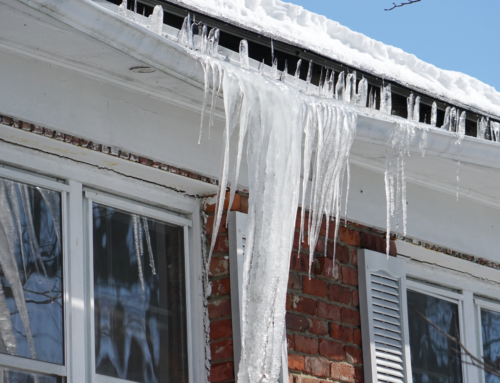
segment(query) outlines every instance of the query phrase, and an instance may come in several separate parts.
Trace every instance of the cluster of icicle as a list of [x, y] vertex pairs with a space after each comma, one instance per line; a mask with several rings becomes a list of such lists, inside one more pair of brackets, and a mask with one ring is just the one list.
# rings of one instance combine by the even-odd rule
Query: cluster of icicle
[[145, 238], [148, 249], [149, 259], [149, 264], [152, 270], [152, 274], [156, 276], [156, 272], [149, 230], [148, 219], [139, 215], [133, 214], [132, 217], [133, 230], [134, 242], [136, 252], [136, 256], [138, 267], [138, 273], [142, 291], [142, 295], [144, 296], [145, 291], [143, 271], [142, 260], [144, 256], [144, 247], [143, 243]]
[[[23, 244], [25, 240], [23, 233], [22, 212], [24, 212], [28, 243], [38, 276], [41, 268], [47, 282], [49, 290], [51, 290], [49, 279], [43, 262], [35, 232], [30, 187], [26, 185], [2, 179], [0, 183], [0, 265], [6, 278], [10, 285], [30, 349], [32, 358], [36, 359], [36, 351], [22, 284], [15, 254], [20, 250], [25, 281], [29, 278], [26, 269], [27, 259]], [[17, 355], [17, 343], [11, 321], [11, 314], [7, 305], [3, 288], [0, 283], [0, 335], [8, 353], [12, 355]], [[40, 188], [39, 190], [50, 212], [60, 248], [61, 244], [61, 225], [59, 211], [59, 193]]]
[[[286, 309], [285, 305], [289, 265], [294, 234], [295, 220], [301, 191], [304, 210], [309, 206], [309, 243], [313, 252], [324, 214], [328, 222], [332, 216], [339, 227], [344, 176], [348, 175], [349, 153], [355, 135], [357, 115], [350, 106], [336, 101], [331, 97], [317, 97], [301, 91], [281, 76], [280, 80], [260, 75], [249, 67], [247, 42], [242, 42], [240, 68], [218, 59], [216, 51], [211, 55], [193, 54], [201, 63], [205, 76], [205, 95], [202, 110], [202, 130], [206, 112], [210, 110], [208, 120], [211, 125], [218, 93], [223, 92], [226, 120], [223, 139], [223, 154], [213, 231], [217, 232], [221, 222], [226, 187], [231, 186], [229, 206], [232, 204], [237, 186], [243, 153], [247, 154], [249, 192], [250, 192], [242, 292], [242, 354], [239, 367], [238, 382], [276, 382], [280, 373], [283, 331]], [[311, 187], [308, 185], [310, 165], [314, 164]], [[207, 266], [216, 244], [212, 240]], [[236, 137], [236, 148], [230, 145], [231, 137]], [[301, 237], [303, 237], [304, 216], [302, 216]], [[210, 103], [210, 87], [213, 95]], [[301, 170], [304, 178], [301, 184]], [[185, 28], [186, 33], [193, 29]]]
[[163, 19], [164, 13], [161, 5], [156, 5], [153, 10], [153, 13], [146, 19], [137, 14], [137, 0], [135, 0], [134, 5], [134, 11], [128, 10], [128, 0], [123, 0], [118, 9], [118, 14], [140, 25], [161, 36], [163, 36]]

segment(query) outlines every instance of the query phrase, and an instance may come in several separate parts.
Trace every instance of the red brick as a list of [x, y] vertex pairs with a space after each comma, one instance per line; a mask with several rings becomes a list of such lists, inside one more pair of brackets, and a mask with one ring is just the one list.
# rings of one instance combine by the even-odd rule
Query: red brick
[[[300, 231], [301, 221], [301, 211], [299, 210], [298, 209], [296, 217], [296, 221], [295, 228]], [[308, 232], [308, 221], [309, 217], [308, 213], [305, 213], [304, 218], [304, 232]]]
[[212, 319], [230, 316], [231, 314], [231, 303], [230, 299], [225, 299], [209, 303], [208, 306], [209, 318]]
[[338, 235], [341, 242], [345, 243], [345, 244], [357, 247], [359, 247], [361, 243], [361, 238], [359, 232], [354, 230], [353, 230], [346, 228], [348, 227], [340, 226]]
[[232, 323], [231, 319], [225, 319], [227, 320], [211, 321], [210, 324], [210, 339], [212, 340], [230, 337], [232, 336]]
[[316, 315], [316, 301], [313, 299], [295, 295], [291, 297], [291, 310], [299, 312], [310, 315]]
[[357, 311], [344, 307], [343, 307], [341, 311], [342, 322], [349, 324], [360, 326], [360, 315], [359, 311]]
[[299, 335], [294, 335], [294, 349], [299, 352], [305, 353], [313, 355], [317, 355], [318, 351], [318, 340], [315, 338], [311, 338]]
[[325, 237], [333, 239], [335, 234], [335, 221], [330, 220], [328, 227], [328, 234], [326, 226], [327, 222], [324, 218], [323, 220], [320, 229], [319, 235], [323, 237]]
[[321, 381], [315, 378], [304, 376], [295, 376], [294, 379], [293, 383], [326, 383], [328, 382]]
[[356, 266], [358, 265], [357, 256], [357, 250], [353, 249], [352, 248], [350, 252], [351, 254], [351, 265]]
[[239, 211], [243, 213], [248, 214], [248, 202], [249, 198], [244, 196], [240, 196], [240, 207]]
[[358, 383], [364, 383], [364, 371], [362, 367], [355, 367], [355, 382]]
[[[381, 253], [386, 253], [386, 239], [382, 237], [378, 237], [367, 233], [362, 233], [361, 236], [361, 245], [360, 243], [361, 248], [364, 248]], [[397, 256], [397, 252], [396, 247], [394, 241], [390, 241], [390, 250], [389, 254], [393, 256]]]
[[339, 243], [329, 242], [327, 248], [327, 254], [328, 258], [333, 259], [334, 247], [334, 245], [336, 250], [335, 253], [335, 259], [340, 262], [345, 264], [349, 263], [349, 248], [345, 245], [343, 245]]
[[294, 348], [293, 335], [289, 334], [286, 334], [287, 344], [287, 350], [293, 350]]
[[300, 355], [290, 354], [288, 356], [288, 370], [301, 371], [301, 372], [305, 371], [305, 362], [304, 357]]
[[353, 343], [359, 346], [361, 346], [362, 341], [361, 337], [361, 333], [360, 329], [357, 328], [353, 330]]
[[292, 330], [297, 331], [304, 332], [308, 329], [309, 325], [307, 318], [301, 315], [299, 315], [287, 312], [286, 315], [286, 328]]
[[291, 311], [291, 296], [292, 295], [288, 294], [286, 296], [286, 311]]
[[359, 292], [358, 290], [354, 290], [352, 293], [352, 305], [356, 307], [359, 306]]
[[315, 275], [329, 278], [333, 280], [338, 280], [340, 276], [339, 273], [339, 268], [337, 264], [335, 264], [335, 270], [334, 267], [334, 263], [331, 259], [324, 257], [318, 257], [320, 258], [315, 258], [314, 263], [314, 271]]
[[[301, 252], [305, 250], [309, 251], [309, 247], [308, 236], [306, 235], [304, 235], [302, 241], [302, 242], [300, 245]], [[297, 230], [294, 235], [293, 245], [293, 249], [296, 251], [298, 251], [299, 247], [299, 238], [300, 234]]]
[[344, 351], [343, 345], [341, 343], [324, 339], [320, 339], [319, 344], [319, 354], [324, 357], [330, 359], [330, 360], [343, 361], [345, 356]]
[[353, 329], [349, 327], [343, 326], [336, 323], [330, 323], [330, 336], [334, 339], [340, 341], [344, 343], [352, 343], [353, 339]]
[[234, 379], [234, 366], [233, 362], [223, 362], [225, 363], [216, 364], [212, 365], [210, 371], [209, 382], [221, 382], [225, 380]]
[[312, 318], [308, 318], [309, 324], [309, 332], [316, 335], [327, 335], [328, 333], [328, 327], [327, 322], [317, 319]]
[[210, 276], [218, 276], [229, 275], [229, 264], [228, 260], [223, 257], [214, 257], [211, 259], [210, 266]]
[[341, 310], [340, 306], [329, 304], [321, 301], [317, 301], [317, 316], [323, 318], [335, 321], [340, 321], [341, 317]]
[[327, 289], [327, 285], [325, 281], [319, 280], [314, 278], [310, 278], [307, 276], [303, 276], [302, 279], [302, 287], [303, 285], [302, 291], [306, 294], [322, 297], [326, 297]]
[[343, 283], [349, 285], [353, 286], [357, 286], [358, 284], [358, 273], [357, 269], [349, 267], [343, 266], [342, 267], [342, 279]]
[[350, 383], [354, 380], [355, 372], [354, 367], [348, 364], [342, 363], [335, 363], [335, 362], [331, 364], [331, 378], [332, 378], [337, 381], [346, 382]]
[[330, 374], [330, 362], [324, 359], [315, 357], [305, 357], [305, 368], [306, 372], [315, 376], [320, 377], [328, 377]]
[[229, 252], [229, 240], [227, 236], [218, 236], [216, 240], [213, 253], [225, 252], [225, 253]]
[[351, 291], [349, 288], [338, 285], [329, 285], [328, 288], [328, 299], [332, 301], [348, 305], [351, 303]]
[[346, 358], [347, 362], [349, 358], [347, 355], [348, 353], [352, 359], [352, 363], [357, 364], [362, 364], [363, 362], [362, 355], [362, 351], [360, 348], [349, 346], [345, 346], [344, 349], [346, 353]]
[[[211, 236], [213, 232], [213, 225], [215, 217], [215, 215], [211, 216], [209, 216], [205, 225], [205, 232], [207, 236]], [[221, 222], [219, 228], [218, 233], [227, 233], [228, 229], [226, 228], [226, 224], [227, 216], [225, 213], [221, 218]]]
[[215, 361], [224, 359], [233, 358], [233, 339], [225, 339], [227, 340], [218, 341], [210, 344], [211, 354], [211, 360]]
[[212, 285], [211, 295], [214, 296], [221, 296], [230, 294], [230, 280], [229, 278], [225, 278], [223, 279], [211, 281]]
[[290, 269], [293, 270], [302, 272], [307, 273], [309, 270], [309, 255], [300, 252], [300, 256], [297, 256], [297, 252], [293, 251], [291, 255], [290, 265]]
[[298, 290], [302, 290], [302, 278], [298, 275], [295, 273], [291, 273], [293, 272], [289, 273], [288, 288], [289, 289]]
[[[234, 196], [234, 198], [233, 203], [231, 209], [233, 211], [239, 211], [240, 207], [240, 196], [237, 192]], [[211, 212], [215, 212], [216, 207], [216, 203], [210, 204], [206, 203], [205, 211], [211, 213]], [[229, 205], [230, 193], [226, 192], [224, 203], [224, 210], [227, 210]], [[217, 197], [215, 196], [210, 196], [212, 197]], [[213, 199], [215, 202], [215, 198]]]

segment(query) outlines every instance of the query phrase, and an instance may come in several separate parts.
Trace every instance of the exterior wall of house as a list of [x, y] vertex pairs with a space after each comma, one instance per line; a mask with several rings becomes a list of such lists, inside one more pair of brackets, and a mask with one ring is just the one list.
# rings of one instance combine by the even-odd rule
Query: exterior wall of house
[[[300, 225], [300, 209], [297, 216], [293, 253], [291, 257], [287, 299], [287, 315], [286, 319], [288, 350], [288, 362], [291, 383], [350, 382], [363, 382], [363, 377], [357, 265], [357, 249], [364, 248], [380, 252], [385, 252], [386, 245], [384, 232], [349, 222], [346, 226], [340, 226], [337, 244], [333, 244], [334, 226], [330, 225], [327, 233], [326, 222], [323, 222], [312, 268], [311, 280], [308, 275], [309, 257], [308, 250], [303, 249], [297, 257]], [[217, 235], [214, 253], [210, 267], [210, 280], [212, 284], [212, 294], [209, 299], [211, 366], [210, 382], [234, 382], [233, 342], [232, 338], [228, 232], [225, 226], [228, 206], [226, 204], [221, 226]], [[208, 247], [213, 235], [212, 230], [215, 205], [205, 205], [204, 211], [206, 215], [205, 233]], [[231, 210], [247, 213], [248, 207], [248, 195], [241, 193], [236, 196]], [[390, 254], [396, 255], [396, 244], [391, 240]], [[336, 259], [333, 263], [333, 251], [336, 245]], [[327, 257], [323, 256], [326, 248]]]

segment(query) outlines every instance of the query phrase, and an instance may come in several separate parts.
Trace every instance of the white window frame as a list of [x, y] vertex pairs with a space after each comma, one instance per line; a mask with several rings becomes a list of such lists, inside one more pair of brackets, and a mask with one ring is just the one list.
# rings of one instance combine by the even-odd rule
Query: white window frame
[[68, 292], [70, 280], [68, 277], [70, 272], [68, 247], [69, 243], [68, 234], [68, 194], [71, 189], [69, 185], [59, 182], [55, 179], [38, 175], [3, 165], [0, 165], [0, 177], [9, 180], [47, 189], [61, 193], [61, 205], [62, 253], [63, 273], [62, 277], [63, 287], [63, 309], [64, 327], [63, 332], [64, 340], [63, 344], [64, 350], [64, 364], [60, 365], [22, 357], [5, 354], [0, 354], [0, 367], [9, 368], [23, 372], [35, 374], [49, 375], [67, 378], [71, 358], [69, 345], [71, 337], [71, 320], [68, 308], [71, 304]]
[[[475, 298], [474, 300], [475, 304], [476, 312], [475, 314], [478, 326], [477, 330], [478, 344], [479, 349], [478, 354], [479, 358], [482, 360], [484, 354], [483, 349], [482, 337], [481, 318], [481, 309], [485, 309], [500, 314], [500, 302], [491, 301], [483, 298]], [[485, 374], [483, 371], [480, 375], [480, 380], [477, 382], [484, 383], [485, 381]]]

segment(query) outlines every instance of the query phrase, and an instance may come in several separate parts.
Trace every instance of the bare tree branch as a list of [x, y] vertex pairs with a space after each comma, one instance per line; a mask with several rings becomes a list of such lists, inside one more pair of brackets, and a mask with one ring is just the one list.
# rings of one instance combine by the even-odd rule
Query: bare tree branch
[[385, 11], [390, 11], [398, 7], [400, 7], [411, 4], [416, 3], [422, 1], [420, 0], [410, 0], [407, 2], [402, 2], [402, 3], [398, 5], [395, 3], [393, 3], [393, 7], [388, 9], [385, 9]]

